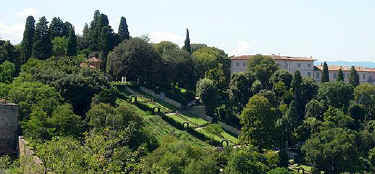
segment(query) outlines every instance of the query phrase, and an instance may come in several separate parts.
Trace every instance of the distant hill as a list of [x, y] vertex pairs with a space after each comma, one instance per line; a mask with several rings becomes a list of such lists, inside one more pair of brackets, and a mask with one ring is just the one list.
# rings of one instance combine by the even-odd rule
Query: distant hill
[[[327, 64], [330, 65], [334, 65], [351, 66], [361, 66], [366, 67], [375, 68], [375, 62], [367, 61], [327, 61]], [[316, 60], [315, 65], [319, 65], [323, 62], [319, 61], [317, 61]]]

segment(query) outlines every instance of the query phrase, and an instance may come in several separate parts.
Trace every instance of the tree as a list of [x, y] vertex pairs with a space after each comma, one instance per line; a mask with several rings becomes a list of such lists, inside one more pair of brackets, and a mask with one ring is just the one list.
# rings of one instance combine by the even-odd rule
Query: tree
[[49, 26], [49, 31], [50, 39], [52, 40], [56, 37], [65, 37], [69, 34], [65, 25], [63, 21], [58, 17], [54, 17], [51, 22]]
[[345, 110], [348, 108], [350, 100], [354, 99], [353, 98], [353, 89], [352, 85], [344, 83], [345, 82], [330, 82], [328, 83], [324, 83], [320, 84], [320, 88], [319, 88], [317, 97], [320, 101], [321, 102], [327, 105], [330, 105], [337, 108], [342, 108]]
[[[375, 89], [374, 85], [366, 83], [356, 86], [354, 90], [354, 100], [358, 105], [359, 103], [360, 107], [364, 109], [366, 113], [365, 114], [366, 117], [362, 119], [367, 120], [371, 120], [374, 118], [375, 114], [375, 110], [373, 106], [375, 106]], [[352, 113], [358, 116], [359, 115], [360, 117], [361, 113]]]
[[190, 40], [189, 31], [190, 30], [186, 29], [186, 36], [183, 48], [185, 50], [191, 54], [192, 52], [191, 45], [190, 44]]
[[321, 77], [321, 81], [322, 83], [327, 82], [329, 82], [329, 75], [328, 66], [326, 62], [324, 62], [323, 67], [323, 69]]
[[163, 41], [157, 44], [153, 44], [153, 47], [162, 59], [163, 69], [161, 69], [161, 73], [163, 74], [164, 80], [161, 88], [165, 88], [168, 89], [177, 85], [190, 89], [196, 88], [194, 83], [193, 85], [192, 73], [193, 75], [193, 68], [192, 59], [190, 55], [186, 50], [180, 49], [178, 45], [168, 41]]
[[340, 68], [338, 72], [338, 76], [337, 81], [344, 81], [344, 74], [341, 68]]
[[174, 138], [170, 137], [165, 137], [162, 142], [161, 146], [155, 150], [149, 155], [145, 158], [144, 171], [141, 173], [163, 173], [186, 174], [192, 174], [199, 173], [214, 174], [219, 172], [218, 162], [216, 160], [213, 151], [206, 149], [200, 148], [191, 144], [188, 142], [178, 141]]
[[270, 79], [270, 82], [274, 85], [279, 82], [283, 82], [287, 89], [288, 88], [289, 88], [293, 79], [293, 75], [289, 73], [289, 72], [284, 69], [280, 69], [278, 70], [274, 73], [273, 74]]
[[230, 80], [230, 60], [224, 51], [216, 48], [214, 47], [203, 47], [193, 53], [192, 55], [194, 67], [194, 80], [195, 82], [202, 78], [204, 78], [206, 72], [216, 67], [221, 63], [223, 65], [223, 69], [226, 80], [228, 84]]
[[353, 67], [352, 65], [351, 70], [349, 78], [349, 83], [355, 87], [359, 85], [360, 81], [359, 83], [359, 76], [354, 66]]
[[317, 100], [315, 99], [313, 99], [309, 101], [310, 102], [306, 104], [306, 107], [305, 118], [308, 117], [313, 117], [317, 118], [321, 120], [323, 119], [322, 117], [323, 111], [324, 107], [323, 109], [323, 104]]
[[253, 149], [246, 149], [244, 150], [240, 149], [242, 150], [233, 150], [235, 151], [230, 154], [228, 161], [228, 163], [224, 169], [224, 173], [229, 174], [256, 174], [265, 173], [269, 170], [268, 166], [264, 164], [266, 162], [261, 159], [264, 159], [264, 157]]
[[267, 174], [294, 174], [290, 172], [289, 171], [287, 168], [276, 168], [274, 169], [273, 169], [267, 172]]
[[125, 40], [129, 40], [130, 37], [128, 27], [126, 20], [126, 18], [125, 17], [121, 17], [120, 22], [119, 28], [118, 30], [119, 40], [120, 38], [119, 42], [121, 42]]
[[255, 75], [256, 79], [260, 81], [264, 87], [270, 89], [272, 86], [270, 84], [269, 80], [270, 78], [273, 74], [275, 72], [278, 70], [278, 66], [271, 57], [260, 55], [259, 54], [249, 58], [248, 63], [248, 72], [249, 72]]
[[275, 137], [277, 133], [275, 123], [279, 116], [266, 97], [255, 95], [250, 98], [248, 103], [240, 115], [240, 119], [242, 127], [240, 139], [241, 143], [249, 143], [259, 147], [259, 149], [266, 148], [272, 148], [276, 143], [276, 139]]
[[23, 35], [23, 39], [21, 43], [23, 51], [22, 56], [23, 54], [23, 63], [25, 62], [31, 57], [32, 53], [35, 29], [35, 21], [33, 16], [27, 16], [25, 27]]
[[100, 48], [102, 52], [102, 57], [104, 64], [103, 68], [104, 70], [106, 66], [105, 65], [107, 61], [106, 61], [109, 51], [113, 49], [114, 45], [114, 34], [112, 28], [109, 26], [104, 26], [101, 31], [100, 36]]
[[137, 81], [138, 78], [142, 83], [146, 82], [156, 84], [162, 80], [158, 77], [160, 69], [161, 63], [161, 59], [157, 52], [153, 49], [151, 44], [140, 38], [133, 38], [125, 42], [120, 43], [117, 47], [115, 47], [109, 56], [111, 63], [111, 69], [113, 73], [113, 78], [120, 79], [123, 75], [129, 80]]
[[58, 136], [69, 136], [78, 137], [81, 133], [83, 127], [82, 124], [81, 117], [73, 113], [72, 105], [68, 104], [64, 104], [57, 107], [49, 118], [46, 119], [49, 131], [48, 131], [51, 137]]
[[61, 57], [65, 56], [67, 48], [68, 42], [68, 40], [64, 37], [55, 37], [52, 41], [53, 49], [52, 47], [53, 53], [53, 55], [57, 57]]
[[233, 75], [229, 85], [229, 98], [231, 102], [236, 109], [235, 109], [238, 113], [242, 111], [242, 109], [247, 103], [252, 94], [251, 90], [251, 86], [254, 81], [254, 77], [249, 74], [243, 73], [237, 73]]
[[206, 110], [207, 114], [211, 116], [215, 113], [215, 109], [217, 105], [217, 89], [212, 80], [208, 79], [202, 79], [197, 83], [196, 92], [197, 96], [199, 97], [201, 102], [206, 106]]
[[33, 49], [32, 54], [33, 52], [33, 57], [41, 59], [45, 59], [49, 58], [52, 54], [52, 46], [51, 39], [49, 35], [48, 26], [48, 22], [46, 18], [45, 17], [41, 17], [36, 25], [35, 30], [35, 32], [33, 44]]
[[77, 38], [75, 34], [74, 30], [73, 30], [69, 32], [69, 35], [67, 43], [67, 48], [66, 55], [69, 56], [76, 56], [77, 54]]
[[308, 139], [301, 149], [305, 153], [307, 161], [313, 164], [313, 166], [327, 173], [339, 173], [348, 172], [352, 173], [361, 171], [359, 167], [361, 163], [359, 159], [358, 150], [356, 147], [356, 136], [355, 132], [341, 128], [334, 128], [325, 130], [313, 135], [310, 139]]
[[4, 83], [8, 83], [12, 82], [13, 78], [14, 76], [15, 78], [16, 72], [16, 68], [14, 64], [8, 61], [6, 61], [0, 65], [0, 82]]

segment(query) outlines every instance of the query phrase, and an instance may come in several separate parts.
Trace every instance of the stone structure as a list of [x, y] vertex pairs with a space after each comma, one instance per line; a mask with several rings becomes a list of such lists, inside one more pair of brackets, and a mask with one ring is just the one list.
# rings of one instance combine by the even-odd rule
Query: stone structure
[[100, 68], [102, 61], [101, 59], [94, 57], [92, 57], [86, 60], [86, 61], [81, 63], [80, 66], [81, 67], [87, 67], [95, 69], [100, 69]]
[[[307, 77], [314, 78], [314, 61], [316, 60], [311, 57], [296, 57], [282, 56], [276, 55], [272, 54], [274, 55], [264, 55], [270, 57], [278, 64], [281, 69], [284, 69], [293, 74], [295, 71], [299, 70], [301, 74], [303, 77]], [[249, 58], [250, 58], [256, 55], [245, 55], [241, 56], [233, 57], [231, 59], [231, 72], [232, 74], [238, 72], [245, 72], [247, 68], [247, 63]]]
[[35, 155], [33, 149], [29, 146], [27, 141], [21, 136], [19, 136], [18, 139], [18, 144], [20, 164], [23, 169], [23, 173], [26, 174], [43, 174], [47, 173], [45, 168], [41, 159]]
[[[356, 66], [355, 68], [359, 76], [359, 79], [360, 83], [370, 83], [375, 84], [375, 68], [369, 68]], [[340, 68], [343, 72], [344, 76], [344, 81], [348, 82], [349, 80], [351, 69], [351, 67], [347, 66], [343, 66], [329, 65], [328, 68], [329, 73], [329, 77], [330, 81], [334, 81], [337, 80], [338, 76], [338, 72]], [[315, 67], [314, 77], [316, 77], [313, 79], [319, 82], [321, 77], [322, 69], [323, 71], [323, 66], [321, 65]]]
[[0, 100], [0, 154], [9, 153], [16, 153], [17, 141], [18, 121], [18, 114], [19, 116], [18, 106], [14, 104], [10, 103], [6, 103], [6, 101], [4, 100]]

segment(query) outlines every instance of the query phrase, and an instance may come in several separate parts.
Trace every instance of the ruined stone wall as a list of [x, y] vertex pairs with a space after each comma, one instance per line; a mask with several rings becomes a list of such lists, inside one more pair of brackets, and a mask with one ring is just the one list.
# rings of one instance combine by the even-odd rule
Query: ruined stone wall
[[32, 147], [28, 146], [28, 142], [24, 140], [22, 136], [18, 137], [18, 144], [20, 164], [23, 169], [24, 173], [25, 174], [42, 174], [46, 173], [46, 169], [44, 167], [43, 163], [40, 158], [35, 155], [33, 150]]
[[18, 119], [19, 116], [18, 107], [17, 105], [9, 103], [5, 104], [4, 103], [0, 103], [0, 154], [7, 153], [14, 153], [16, 152], [17, 142]]

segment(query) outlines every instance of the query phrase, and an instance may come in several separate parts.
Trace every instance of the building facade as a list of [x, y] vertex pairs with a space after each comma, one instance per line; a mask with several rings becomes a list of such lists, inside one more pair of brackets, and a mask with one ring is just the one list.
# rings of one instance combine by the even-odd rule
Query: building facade
[[[291, 57], [287, 56], [271, 55], [266, 55], [266, 56], [270, 57], [278, 64], [281, 69], [284, 69], [293, 74], [294, 74], [298, 69], [303, 77], [307, 77], [314, 78], [314, 62], [315, 60], [311, 57]], [[233, 57], [231, 59], [231, 74], [239, 72], [245, 72], [247, 69], [247, 63], [249, 59], [256, 55], [243, 55], [245, 56], [241, 56]]]
[[[375, 84], [375, 68], [357, 67], [359, 66], [355, 67], [355, 68], [359, 76], [359, 79], [360, 83], [370, 83]], [[330, 81], [334, 81], [337, 80], [338, 76], [339, 69], [341, 69], [343, 71], [344, 77], [344, 81], [348, 82], [349, 80], [351, 69], [351, 67], [347, 66], [343, 66], [329, 65], [328, 67], [329, 75], [329, 79]], [[315, 79], [316, 81], [320, 81], [320, 77], [323, 69], [323, 66], [319, 65], [321, 66], [316, 66], [315, 71]]]

